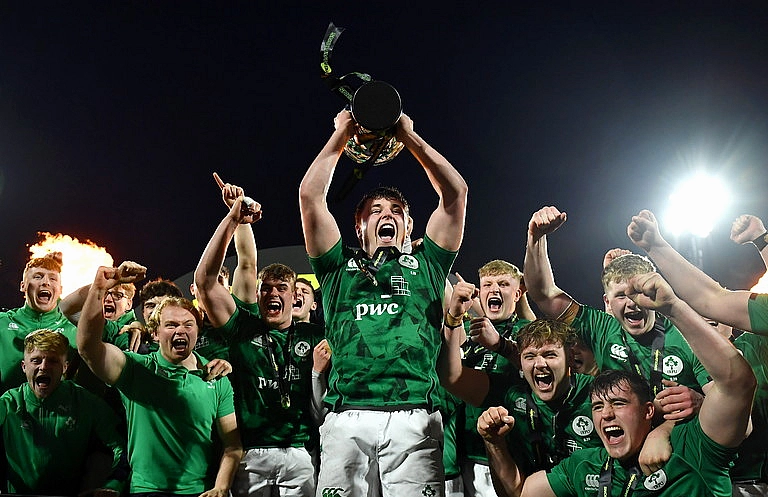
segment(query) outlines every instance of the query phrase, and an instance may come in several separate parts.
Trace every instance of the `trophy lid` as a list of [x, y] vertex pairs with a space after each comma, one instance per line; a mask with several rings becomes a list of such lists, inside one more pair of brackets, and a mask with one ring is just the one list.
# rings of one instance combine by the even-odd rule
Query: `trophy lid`
[[374, 132], [387, 130], [396, 124], [402, 112], [402, 102], [396, 89], [384, 81], [371, 81], [362, 85], [355, 92], [351, 104], [351, 110], [354, 120], [361, 126], [367, 130]]

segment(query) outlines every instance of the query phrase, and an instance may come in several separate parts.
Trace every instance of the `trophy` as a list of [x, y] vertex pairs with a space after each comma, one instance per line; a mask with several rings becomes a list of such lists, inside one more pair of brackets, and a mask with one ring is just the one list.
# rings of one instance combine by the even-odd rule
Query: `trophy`
[[357, 130], [355, 134], [347, 143], [344, 149], [345, 154], [357, 163], [362, 164], [372, 160], [374, 166], [391, 161], [403, 148], [403, 144], [394, 138], [394, 128], [402, 112], [402, 106], [400, 97], [396, 89], [384, 81], [371, 81], [363, 84], [355, 91], [351, 103], [350, 108]]
[[[330, 59], [333, 48], [344, 28], [340, 28], [330, 22], [321, 45], [321, 76], [332, 90], [344, 99], [356, 125], [356, 133], [347, 142], [344, 149], [345, 154], [359, 165], [355, 168], [335, 197], [337, 201], [343, 199], [355, 185], [371, 167], [391, 161], [405, 146], [395, 138], [395, 127], [402, 112], [402, 104], [399, 93], [393, 86], [383, 81], [373, 80], [369, 74], [353, 72], [340, 77], [332, 75]], [[355, 89], [351, 82], [354, 77], [361, 83]]]

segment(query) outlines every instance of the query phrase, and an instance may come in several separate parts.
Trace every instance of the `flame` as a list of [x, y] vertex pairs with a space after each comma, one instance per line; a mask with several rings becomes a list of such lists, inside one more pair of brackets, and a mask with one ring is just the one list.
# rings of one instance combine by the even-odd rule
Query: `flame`
[[114, 262], [112, 257], [105, 249], [88, 240], [81, 242], [76, 238], [63, 234], [53, 234], [46, 232], [37, 232], [43, 238], [36, 244], [29, 247], [31, 258], [41, 257], [51, 252], [62, 252], [62, 296], [65, 296], [77, 289], [93, 282], [98, 266], [113, 266]]

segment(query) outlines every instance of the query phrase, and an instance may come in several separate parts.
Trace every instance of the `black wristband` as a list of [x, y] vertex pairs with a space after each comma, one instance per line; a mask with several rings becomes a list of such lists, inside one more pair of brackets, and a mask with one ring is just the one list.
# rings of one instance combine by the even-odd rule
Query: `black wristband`
[[507, 340], [507, 339], [502, 336], [501, 335], [499, 344], [497, 348], [496, 353], [506, 357], [509, 353], [509, 344]]
[[768, 247], [768, 231], [766, 231], [766, 232], [759, 236], [750, 242], [753, 244], [757, 247], [758, 251], [762, 251], [767, 245]]

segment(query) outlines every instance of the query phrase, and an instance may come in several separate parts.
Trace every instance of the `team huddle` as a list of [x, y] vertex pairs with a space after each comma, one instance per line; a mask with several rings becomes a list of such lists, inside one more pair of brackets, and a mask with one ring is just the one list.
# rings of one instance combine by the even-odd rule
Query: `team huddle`
[[[554, 206], [542, 207], [529, 220], [523, 269], [497, 258], [478, 269], [476, 283], [450, 271], [463, 240], [468, 186], [456, 168], [414, 131], [412, 119], [402, 114], [394, 135], [421, 165], [439, 200], [417, 240], [408, 202], [397, 188], [379, 187], [364, 195], [354, 211], [356, 242], [346, 243], [326, 201], [336, 165], [356, 126], [348, 111], [337, 114], [331, 137], [308, 168], [298, 190], [305, 247], [319, 288], [280, 262], [258, 269], [255, 231], [262, 207], [240, 187], [217, 179], [227, 211], [203, 251], [190, 289], [194, 302], [170, 281], [157, 279], [136, 290], [147, 269], [132, 260], [98, 270], [91, 284], [61, 298], [61, 254], [30, 259], [22, 275], [23, 306], [0, 313], [0, 416], [4, 449], [2, 493], [52, 495], [237, 496], [399, 497], [464, 496], [701, 496], [768, 495], [768, 376], [768, 295], [726, 290], [683, 258], [662, 236], [653, 212], [642, 210], [627, 223], [628, 239], [647, 255], [616, 248], [606, 253], [602, 275], [605, 308], [597, 309], [581, 303], [557, 286], [547, 247], [568, 217]], [[753, 243], [766, 261], [768, 233], [758, 217], [745, 215], [735, 221], [731, 236], [736, 243]], [[231, 275], [223, 264], [230, 245], [235, 246], [237, 265]]]

